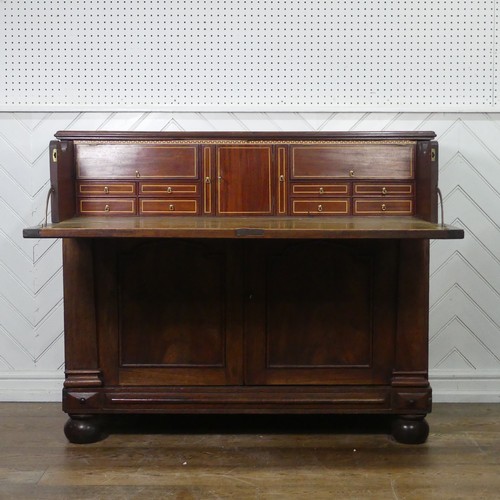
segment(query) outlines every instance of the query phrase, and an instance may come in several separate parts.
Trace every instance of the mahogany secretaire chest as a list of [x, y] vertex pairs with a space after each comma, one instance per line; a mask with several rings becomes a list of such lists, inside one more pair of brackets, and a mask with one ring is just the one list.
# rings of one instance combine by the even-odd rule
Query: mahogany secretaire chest
[[94, 442], [103, 436], [98, 415], [134, 413], [365, 413], [394, 415], [393, 436], [402, 443], [422, 443], [429, 435], [424, 417], [431, 409], [431, 390], [428, 380], [429, 239], [463, 237], [463, 231], [438, 222], [438, 146], [433, 132], [333, 133], [204, 133], [78, 132], [58, 132], [50, 147], [52, 223], [24, 230], [25, 238], [63, 238], [66, 376], [63, 393], [63, 409], [71, 416], [64, 430], [72, 443]]

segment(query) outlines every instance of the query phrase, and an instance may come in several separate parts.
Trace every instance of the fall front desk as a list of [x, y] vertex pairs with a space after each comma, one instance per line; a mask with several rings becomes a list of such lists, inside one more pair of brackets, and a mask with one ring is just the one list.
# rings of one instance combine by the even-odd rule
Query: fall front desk
[[429, 240], [463, 238], [463, 231], [438, 222], [438, 145], [433, 132], [335, 133], [222, 133], [58, 132], [49, 147], [52, 194], [52, 223], [24, 230], [25, 238], [63, 238], [63, 254], [66, 374], [63, 393], [63, 409], [71, 416], [64, 429], [70, 442], [85, 443], [102, 439], [101, 415], [134, 413], [368, 413], [393, 415], [393, 438], [404, 443], [423, 443], [430, 431], [424, 417], [431, 409], [431, 391], [428, 378]]

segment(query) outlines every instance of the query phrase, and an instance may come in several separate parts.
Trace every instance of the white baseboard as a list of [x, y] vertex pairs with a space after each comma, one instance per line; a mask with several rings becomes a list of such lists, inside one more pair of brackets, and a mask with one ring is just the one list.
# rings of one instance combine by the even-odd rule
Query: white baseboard
[[500, 403], [500, 370], [479, 370], [473, 371], [437, 370], [431, 370], [429, 374], [430, 381], [433, 391], [433, 401], [439, 403], [439, 402], [460, 403]]
[[[433, 391], [433, 402], [466, 403], [500, 403], [500, 370], [455, 371], [449, 370], [431, 370], [430, 375], [430, 380]], [[60, 371], [47, 371], [41, 372], [33, 371], [0, 372], [0, 401], [7, 402], [60, 402], [64, 377], [64, 373]]]
[[13, 371], [9, 372], [0, 372], [0, 401], [5, 402], [60, 402], [62, 399], [62, 390], [64, 378], [64, 373], [61, 371]]

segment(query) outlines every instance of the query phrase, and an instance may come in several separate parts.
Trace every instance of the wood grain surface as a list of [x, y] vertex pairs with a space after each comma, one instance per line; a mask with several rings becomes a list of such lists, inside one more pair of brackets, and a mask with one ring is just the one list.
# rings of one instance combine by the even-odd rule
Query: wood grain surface
[[66, 418], [58, 404], [2, 403], [0, 407], [0, 498], [5, 499], [162, 499], [383, 499], [497, 499], [500, 488], [500, 404], [437, 404], [429, 418], [431, 433], [427, 443], [419, 446], [399, 445], [387, 437], [387, 421], [372, 418], [329, 416], [220, 417], [216, 416], [131, 417], [106, 440], [90, 445], [70, 445], [62, 433], [62, 425]]

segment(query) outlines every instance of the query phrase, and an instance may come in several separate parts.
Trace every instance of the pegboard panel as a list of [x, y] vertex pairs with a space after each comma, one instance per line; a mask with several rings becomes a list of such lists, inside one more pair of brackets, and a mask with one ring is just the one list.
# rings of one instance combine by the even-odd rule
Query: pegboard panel
[[338, 0], [174, 0], [167, 2], [156, 0], [24, 0], [0, 0], [0, 105], [7, 110], [33, 109], [186, 110], [323, 110], [492, 110], [497, 106], [495, 61], [498, 50], [495, 29], [499, 21], [495, 6], [500, 0]]

